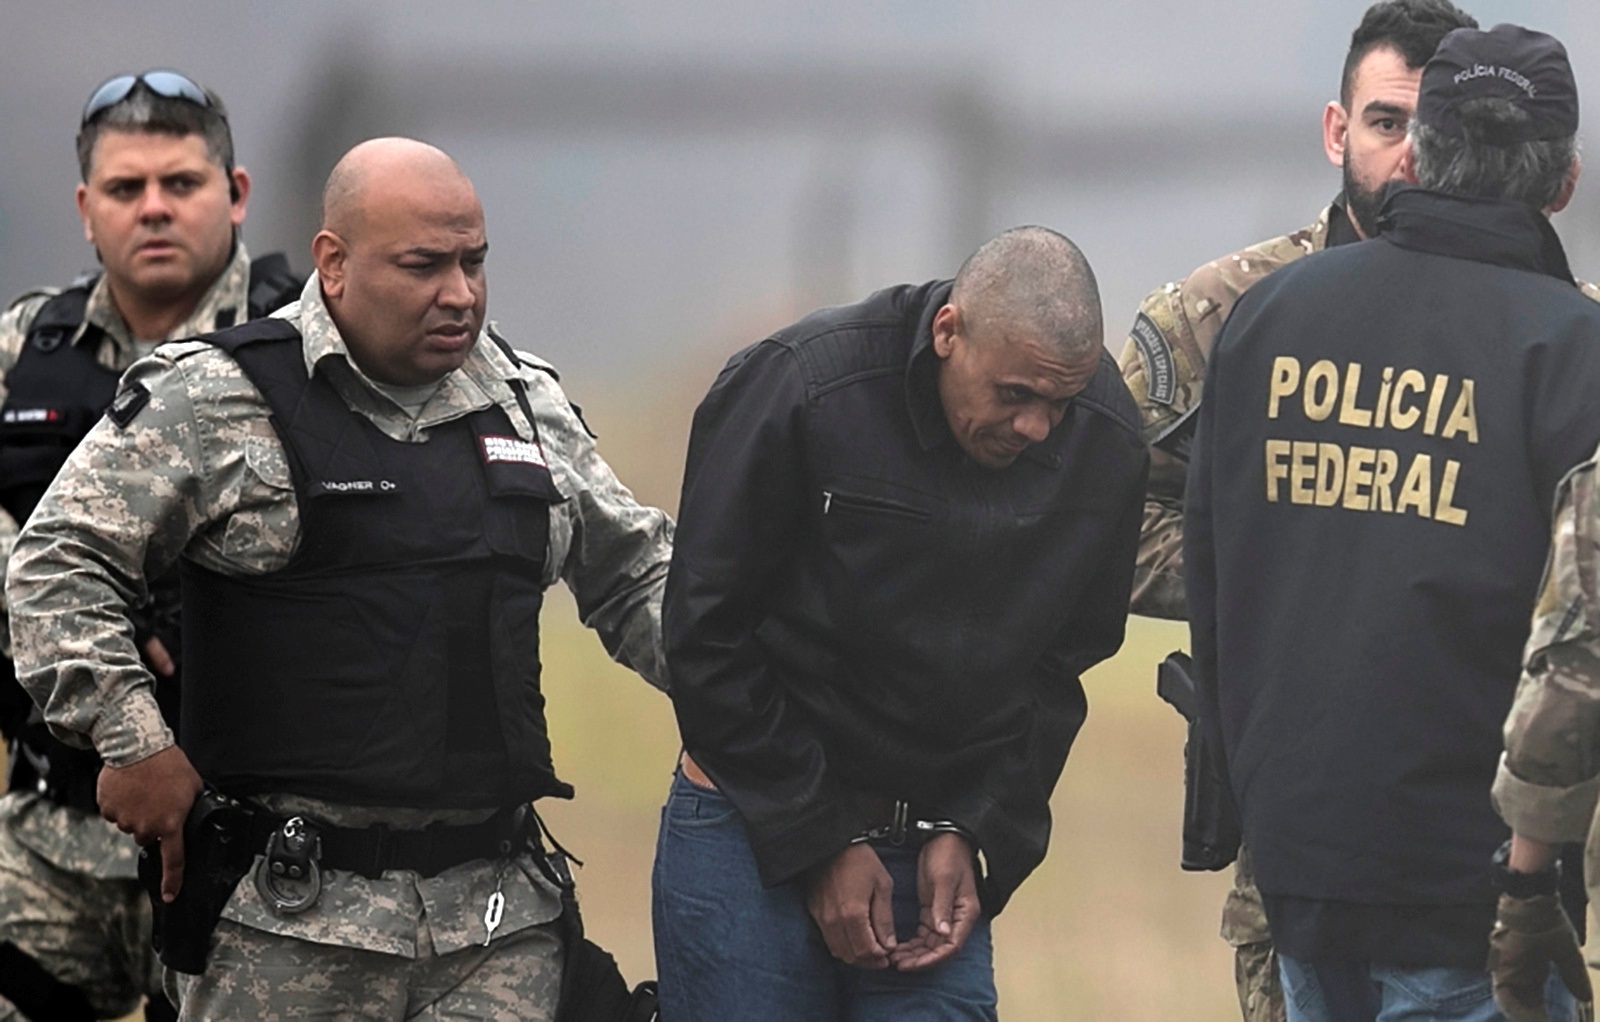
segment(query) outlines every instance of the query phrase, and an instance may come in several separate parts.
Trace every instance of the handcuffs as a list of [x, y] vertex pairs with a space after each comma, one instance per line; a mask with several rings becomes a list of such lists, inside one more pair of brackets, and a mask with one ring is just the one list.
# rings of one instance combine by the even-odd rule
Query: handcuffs
[[[322, 878], [318, 860], [321, 855], [321, 838], [316, 829], [301, 816], [292, 816], [271, 833], [262, 863], [255, 870], [255, 885], [260, 896], [275, 912], [285, 915], [299, 914], [315, 904], [322, 892]], [[303, 889], [300, 893], [285, 892], [283, 885], [286, 880]]]
[[970, 843], [973, 837], [968, 830], [952, 820], [944, 819], [937, 820], [909, 819], [910, 804], [903, 800], [895, 800], [890, 824], [865, 830], [851, 839], [851, 845], [875, 841], [887, 840], [891, 845], [902, 846], [913, 832], [920, 837], [929, 837], [941, 833], [955, 833], [966, 837]]

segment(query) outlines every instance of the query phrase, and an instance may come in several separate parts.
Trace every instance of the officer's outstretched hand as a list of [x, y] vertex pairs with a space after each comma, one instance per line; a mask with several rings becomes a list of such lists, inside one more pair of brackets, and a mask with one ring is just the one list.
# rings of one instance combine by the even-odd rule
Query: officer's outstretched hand
[[164, 678], [172, 677], [176, 672], [176, 665], [170, 653], [159, 638], [152, 635], [141, 643], [140, 647], [145, 664], [157, 675]]
[[918, 863], [918, 890], [920, 909], [917, 934], [894, 950], [891, 963], [903, 972], [923, 969], [943, 961], [954, 955], [964, 943], [980, 916], [981, 910], [974, 869], [974, 850], [966, 837], [957, 833], [939, 833], [922, 847]]
[[891, 903], [893, 883], [877, 854], [867, 843], [851, 845], [836, 855], [811, 882], [808, 908], [831, 953], [845, 963], [871, 969], [886, 969], [896, 944]]
[[1551, 965], [1555, 967], [1566, 987], [1579, 1002], [1593, 1002], [1593, 991], [1575, 931], [1554, 894], [1521, 899], [1502, 894], [1499, 900], [1497, 919], [1491, 934], [1488, 968], [1492, 976], [1495, 1002], [1510, 1022], [1547, 1022], [1545, 991]]
[[184, 865], [183, 826], [190, 809], [203, 788], [202, 780], [180, 748], [172, 747], [124, 767], [103, 766], [97, 780], [97, 798], [102, 816], [143, 846], [159, 840], [162, 860], [162, 899], [170, 903], [175, 899], [181, 887]]

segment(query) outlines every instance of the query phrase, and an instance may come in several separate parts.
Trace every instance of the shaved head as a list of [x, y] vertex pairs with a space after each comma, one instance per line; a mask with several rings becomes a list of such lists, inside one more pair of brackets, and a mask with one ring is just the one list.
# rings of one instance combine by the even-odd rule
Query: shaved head
[[957, 273], [950, 301], [960, 310], [972, 333], [987, 336], [994, 333], [1028, 336], [1065, 358], [1080, 358], [1103, 345], [1103, 328], [1096, 279], [1084, 255], [1071, 240], [1045, 227], [1027, 226], [1010, 229], [981, 246]]
[[471, 183], [453, 159], [437, 148], [412, 139], [382, 138], [364, 142], [349, 151], [334, 167], [324, 191], [322, 228], [312, 241], [313, 255], [323, 300], [356, 366], [377, 382], [416, 387], [438, 380], [461, 366], [475, 346], [484, 320], [487, 286], [484, 266], [488, 247], [481, 204]]
[[374, 184], [407, 181], [418, 187], [450, 186], [472, 190], [471, 183], [453, 159], [439, 148], [417, 140], [400, 137], [383, 137], [362, 142], [347, 152], [333, 168], [323, 191], [321, 228], [348, 238], [359, 230], [369, 217], [367, 206]]
[[980, 247], [958, 271], [948, 302], [936, 312], [931, 325], [932, 348], [940, 360], [937, 381], [940, 399], [952, 437], [973, 461], [986, 468], [1005, 469], [1030, 445], [1043, 443], [1066, 416], [1074, 398], [1087, 387], [1105, 357], [1100, 307], [1094, 275], [1081, 251], [1067, 238], [1047, 228], [1029, 226], [1008, 230]]

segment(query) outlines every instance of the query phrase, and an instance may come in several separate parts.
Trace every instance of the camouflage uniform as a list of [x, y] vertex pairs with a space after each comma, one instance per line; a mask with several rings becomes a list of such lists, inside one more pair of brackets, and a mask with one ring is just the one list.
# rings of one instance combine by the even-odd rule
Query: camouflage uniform
[[[287, 460], [263, 399], [233, 359], [205, 342], [172, 344], [137, 364], [124, 382], [146, 386], [151, 397], [124, 430], [103, 419], [71, 457], [18, 541], [9, 584], [19, 676], [44, 708], [48, 723], [67, 740], [89, 741], [113, 767], [133, 763], [172, 745], [123, 614], [145, 564], [160, 570], [181, 555], [214, 572], [256, 576], [284, 567], [299, 540], [299, 518]], [[188, 1016], [269, 1018], [299, 1010], [310, 1000], [360, 1016], [547, 1018], [559, 983], [559, 949], [549, 926], [559, 914], [558, 896], [525, 855], [509, 863], [475, 859], [428, 879], [395, 869], [376, 879], [329, 869], [317, 904], [300, 915], [279, 916], [262, 900], [249, 876], [235, 890], [212, 941], [213, 963], [202, 977], [167, 975]], [[523, 380], [556, 488], [566, 499], [550, 508], [546, 584], [564, 580], [613, 655], [662, 688], [666, 682], [659, 641], [660, 601], [670, 551], [671, 521], [663, 512], [638, 505], [605, 464], [547, 367], [526, 355], [518, 365], [484, 337], [413, 418], [358, 372], [311, 276], [299, 301], [278, 312], [301, 331], [307, 371], [323, 371], [347, 406], [396, 441], [423, 442], [430, 428], [498, 404], [524, 440], [534, 435], [508, 380]], [[258, 799], [279, 814], [301, 813], [335, 826], [466, 824], [487, 818], [487, 811], [357, 808], [282, 793]], [[506, 897], [503, 917], [485, 951], [485, 901], [498, 887]]]
[[[1141, 411], [1146, 442], [1155, 445], [1199, 404], [1207, 357], [1217, 335], [1240, 295], [1271, 272], [1325, 246], [1332, 212], [1345, 215], [1336, 203], [1312, 224], [1290, 234], [1265, 241], [1201, 266], [1182, 281], [1160, 287], [1144, 298], [1119, 361], [1126, 382]], [[1154, 445], [1131, 608], [1135, 614], [1177, 620], [1187, 620], [1182, 575], [1181, 527], [1186, 461]]]
[[[57, 979], [82, 989], [99, 1012], [110, 1017], [134, 1011], [144, 993], [159, 991], [160, 967], [151, 950], [148, 901], [134, 878], [137, 849], [131, 840], [102, 819], [25, 791], [0, 796], [0, 941], [9, 940], [38, 961]], [[125, 370], [139, 357], [136, 342], [114, 304], [103, 276], [88, 295], [83, 326], [69, 339], [73, 345], [95, 338], [97, 361], [108, 369]], [[250, 259], [241, 242], [227, 267], [206, 293], [190, 316], [170, 332], [167, 339], [187, 338], [212, 329], [225, 309], [244, 310], [247, 301]], [[0, 405], [6, 399], [5, 377], [18, 360], [33, 320], [54, 292], [37, 291], [24, 296], [0, 316]], [[0, 508], [0, 581], [20, 526], [4, 508]], [[16, 1017], [15, 1010], [0, 996], [0, 1022]], [[7, 629], [0, 627], [0, 642], [9, 654]], [[4, 623], [5, 605], [0, 600], [0, 625]]]
[[[1234, 303], [1249, 287], [1278, 268], [1325, 247], [1331, 217], [1346, 215], [1337, 202], [1306, 228], [1252, 246], [1199, 267], [1184, 280], [1158, 288], [1143, 300], [1119, 362], [1142, 416], [1146, 441], [1152, 444], [1151, 465], [1131, 605], [1133, 613], [1177, 620], [1187, 619], [1182, 573], [1182, 509], [1187, 463], [1180, 457], [1156, 444], [1178, 428], [1200, 401], [1207, 356]], [[1247, 1022], [1284, 1022], [1285, 1013], [1274, 951], [1259, 892], [1255, 886], [1247, 849], [1242, 849], [1235, 867], [1235, 882], [1223, 909], [1221, 934], [1235, 949], [1235, 974], [1242, 1013]]]
[[1499, 813], [1516, 832], [1552, 844], [1586, 841], [1585, 872], [1591, 904], [1600, 896], [1600, 830], [1593, 826], [1600, 786], [1600, 467], [1599, 453], [1573, 469], [1564, 480], [1557, 495], [1549, 557], [1524, 656], [1524, 668], [1505, 727], [1506, 749], [1492, 790]]

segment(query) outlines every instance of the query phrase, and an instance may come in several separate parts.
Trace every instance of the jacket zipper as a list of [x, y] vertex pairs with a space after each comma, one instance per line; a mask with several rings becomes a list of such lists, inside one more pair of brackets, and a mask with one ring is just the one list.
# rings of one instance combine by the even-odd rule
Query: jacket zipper
[[835, 506], [843, 509], [874, 513], [889, 514], [921, 520], [929, 519], [932, 515], [929, 511], [883, 498], [823, 490], [823, 514], [828, 515]]

